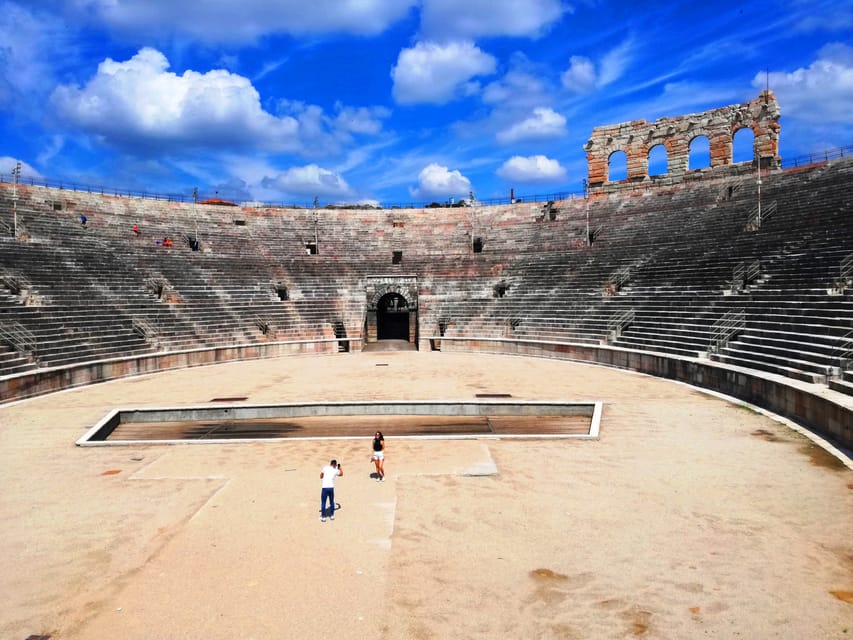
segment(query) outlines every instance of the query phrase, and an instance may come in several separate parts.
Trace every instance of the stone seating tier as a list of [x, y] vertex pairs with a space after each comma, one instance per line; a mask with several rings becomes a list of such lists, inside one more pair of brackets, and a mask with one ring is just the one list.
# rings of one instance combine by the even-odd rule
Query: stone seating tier
[[[785, 331], [792, 336], [764, 352], [747, 340], [730, 342], [731, 358], [743, 349], [744, 359], [783, 358], [826, 367], [826, 346], [817, 338], [827, 334], [840, 341], [851, 325], [851, 301], [827, 294], [843, 259], [853, 251], [853, 224], [849, 215], [849, 160], [795, 173], [779, 172], [765, 176], [761, 200], [778, 205], [757, 231], [746, 230], [746, 221], [757, 200], [755, 184], [714, 181], [554, 203], [548, 213], [541, 203], [420, 210], [252, 209], [121, 198], [19, 185], [18, 211], [26, 241], [14, 241], [6, 227], [0, 228], [0, 273], [28, 283], [27, 300], [19, 295], [3, 317], [21, 316], [45, 343], [68, 346], [69, 358], [95, 348], [99, 322], [106, 346], [128, 331], [149, 351], [268, 340], [334, 337], [332, 323], [343, 322], [347, 337], [362, 338], [366, 313], [365, 286], [369, 275], [412, 274], [418, 276], [420, 334], [438, 333], [439, 320], [447, 323], [447, 335], [592, 342], [609, 340], [608, 322], [621, 311], [634, 310], [635, 319], [614, 343], [636, 349], [696, 355], [706, 349], [711, 325], [731, 308], [746, 308], [748, 331]], [[731, 291], [734, 266], [760, 260], [760, 276], [737, 291]], [[11, 209], [10, 185], [0, 185], [0, 211]], [[628, 276], [616, 291], [608, 284], [618, 271]], [[586, 244], [586, 218], [597, 234], [591, 247]], [[187, 240], [198, 235], [202, 251], [192, 251]], [[168, 249], [154, 243], [168, 235], [175, 243]], [[401, 264], [391, 264], [392, 251], [403, 251]], [[482, 253], [472, 253], [474, 237], [482, 239]], [[316, 242], [319, 252], [308, 256], [305, 246]], [[280, 300], [276, 289], [287, 288], [287, 300]], [[82, 211], [89, 217], [85, 229], [78, 220]]]

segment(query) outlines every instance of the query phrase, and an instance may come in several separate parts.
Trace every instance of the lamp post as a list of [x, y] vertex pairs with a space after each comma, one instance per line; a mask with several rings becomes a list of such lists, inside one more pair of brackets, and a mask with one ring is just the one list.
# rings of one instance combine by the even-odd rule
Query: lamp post
[[17, 185], [21, 171], [21, 162], [18, 161], [12, 171], [13, 179], [13, 217], [14, 237], [16, 240], [18, 236], [17, 231]]
[[757, 158], [757, 204], [756, 225], [759, 229], [762, 221], [761, 218], [762, 214], [761, 207], [761, 186], [762, 182], [761, 171], [761, 158], [760, 154], [756, 154]]
[[319, 254], [319, 247], [318, 224], [318, 211], [317, 211], [319, 200], [318, 196], [315, 196], [313, 203], [313, 213], [314, 235], [314, 240], [315, 252]]
[[585, 205], [586, 227], [586, 232], [587, 246], [591, 246], [591, 242], [589, 224], [589, 212], [588, 189], [588, 183], [587, 179], [583, 179], [583, 184]]
[[198, 214], [197, 208], [198, 198], [198, 187], [194, 187], [193, 192], [193, 208], [194, 230], [194, 234], [193, 243], [191, 247], [192, 251], [200, 251], [200, 240], [199, 235]]
[[199, 242], [198, 233], [198, 225], [197, 210], [198, 192], [198, 188], [194, 186], [193, 195], [193, 213], [195, 230], [194, 235], [194, 240], [197, 246]]

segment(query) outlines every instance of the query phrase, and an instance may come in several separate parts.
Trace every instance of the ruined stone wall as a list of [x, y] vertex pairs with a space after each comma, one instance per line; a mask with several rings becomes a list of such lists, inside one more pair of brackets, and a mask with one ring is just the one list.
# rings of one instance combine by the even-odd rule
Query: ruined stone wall
[[610, 158], [614, 152], [625, 151], [627, 158], [627, 181], [641, 181], [649, 179], [648, 170], [649, 151], [658, 144], [666, 148], [668, 168], [667, 177], [679, 177], [688, 173], [690, 144], [698, 136], [707, 136], [710, 147], [710, 165], [712, 170], [733, 164], [732, 157], [733, 138], [736, 132], [745, 128], [751, 129], [754, 135], [754, 156], [764, 168], [777, 168], [781, 165], [778, 150], [780, 108], [772, 91], [766, 89], [753, 101], [678, 117], [664, 117], [650, 123], [642, 119], [619, 124], [596, 127], [584, 148], [587, 153], [589, 186], [593, 189], [600, 187], [609, 181], [608, 171]]

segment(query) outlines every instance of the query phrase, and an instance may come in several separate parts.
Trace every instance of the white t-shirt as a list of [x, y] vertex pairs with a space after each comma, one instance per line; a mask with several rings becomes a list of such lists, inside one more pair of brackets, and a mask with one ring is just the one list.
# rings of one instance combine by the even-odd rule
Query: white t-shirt
[[322, 480], [322, 488], [334, 488], [334, 481], [337, 476], [341, 474], [339, 469], [331, 466], [332, 465], [326, 465], [322, 470], [323, 475]]

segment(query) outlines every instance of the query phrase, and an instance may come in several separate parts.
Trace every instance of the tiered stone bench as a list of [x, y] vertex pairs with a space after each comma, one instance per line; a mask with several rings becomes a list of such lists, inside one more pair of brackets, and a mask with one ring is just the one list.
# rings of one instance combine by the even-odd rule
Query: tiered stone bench
[[[371, 277], [417, 277], [419, 347], [521, 351], [632, 367], [634, 354], [649, 372], [670, 377], [669, 368], [689, 370], [683, 362], [701, 362], [694, 375], [678, 374], [698, 385], [707, 375], [774, 376], [842, 391], [852, 387], [845, 378], [853, 328], [853, 299], [839, 279], [841, 262], [853, 253], [853, 224], [850, 212], [851, 160], [764, 176], [761, 199], [778, 204], [757, 230], [746, 226], [757, 199], [755, 182], [717, 178], [664, 187], [644, 187], [560, 202], [448, 208], [379, 210], [242, 208], [117, 197], [18, 185], [19, 239], [14, 239], [10, 225], [0, 226], [0, 322], [19, 323], [37, 338], [33, 354], [5, 342], [0, 349], [0, 399], [5, 400], [60, 387], [165, 367], [194, 365], [229, 358], [263, 357], [284, 352], [359, 350], [364, 341], [367, 309], [366, 284]], [[732, 310], [743, 310], [745, 325], [716, 352], [708, 354], [714, 324]], [[735, 267], [758, 262], [758, 275], [747, 282], [732, 283]], [[11, 184], [0, 184], [0, 211], [11, 210]], [[613, 322], [624, 314], [629, 319], [615, 329]], [[174, 244], [167, 248], [160, 242], [168, 235]], [[587, 220], [594, 239], [587, 243]]]

